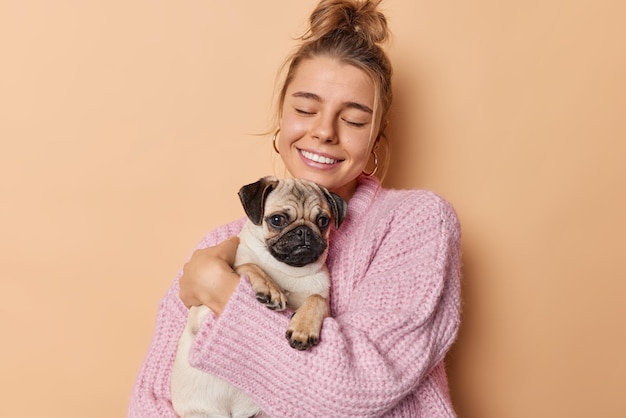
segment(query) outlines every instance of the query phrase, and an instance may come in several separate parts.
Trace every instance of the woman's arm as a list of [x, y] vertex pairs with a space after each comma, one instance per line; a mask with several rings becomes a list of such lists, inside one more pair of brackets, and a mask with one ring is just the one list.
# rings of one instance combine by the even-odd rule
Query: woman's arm
[[191, 361], [193, 365], [223, 378], [248, 392], [270, 416], [308, 416], [359, 417], [378, 416], [391, 409], [416, 388], [443, 358], [456, 336], [459, 322], [460, 296], [459, 224], [451, 207], [438, 198], [431, 196], [426, 209], [422, 205], [418, 211], [413, 201], [397, 207], [387, 233], [373, 257], [366, 274], [360, 280], [350, 297], [349, 306], [334, 318], [327, 318], [323, 326], [320, 345], [305, 353], [291, 349], [283, 337], [289, 320], [286, 314], [269, 311], [255, 300], [253, 292], [247, 280], [242, 280], [220, 318], [211, 318], [200, 331], [191, 352]]
[[[128, 417], [133, 418], [160, 417], [177, 417], [171, 405], [170, 384], [170, 374], [180, 336], [187, 320], [188, 310], [179, 297], [179, 279], [183, 272], [181, 272], [160, 302], [153, 338], [135, 383], [129, 404]], [[200, 243], [196, 249], [201, 249], [217, 245], [230, 237], [239, 233], [243, 224], [242, 220], [224, 226], [207, 235]]]
[[190, 260], [185, 264], [182, 275], [179, 279], [180, 288], [179, 295], [184, 304], [188, 307], [204, 305], [210, 308], [215, 315], [219, 316], [228, 302], [239, 281], [239, 276], [233, 269], [239, 238], [234, 236], [214, 246], [198, 249], [194, 252]]

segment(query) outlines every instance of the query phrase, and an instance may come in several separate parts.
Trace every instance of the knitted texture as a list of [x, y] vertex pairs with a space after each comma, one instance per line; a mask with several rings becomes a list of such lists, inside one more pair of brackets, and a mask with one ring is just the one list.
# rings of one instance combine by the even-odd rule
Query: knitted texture
[[[443, 360], [456, 337], [460, 319], [460, 229], [455, 212], [447, 202], [430, 191], [383, 189], [375, 178], [360, 176], [358, 188], [349, 203], [348, 215], [339, 230], [332, 232], [327, 262], [331, 275], [330, 303], [332, 316], [324, 321], [319, 345], [305, 352], [291, 349], [284, 335], [291, 313], [270, 311], [257, 301], [247, 277], [243, 276], [220, 317], [210, 316], [201, 328], [191, 349], [190, 358], [192, 365], [229, 381], [249, 394], [269, 417], [454, 417]], [[178, 340], [186, 321], [187, 310], [178, 297], [178, 281], [176, 279], [160, 304], [153, 340], [133, 390], [128, 413], [128, 417], [175, 417], [170, 400], [169, 377]], [[246, 219], [242, 219], [217, 229], [205, 237], [199, 247], [214, 245], [239, 232]]]

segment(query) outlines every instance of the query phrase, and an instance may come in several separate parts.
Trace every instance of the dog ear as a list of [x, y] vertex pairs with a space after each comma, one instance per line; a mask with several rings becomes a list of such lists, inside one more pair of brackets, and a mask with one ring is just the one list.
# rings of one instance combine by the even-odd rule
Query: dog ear
[[268, 176], [262, 178], [255, 182], [244, 186], [239, 190], [238, 195], [247, 216], [254, 224], [258, 226], [262, 224], [265, 202], [267, 195], [275, 188], [279, 181], [274, 177]]
[[339, 228], [346, 216], [348, 207], [347, 202], [340, 196], [321, 187], [325, 198], [326, 198], [330, 205], [333, 215], [335, 228]]

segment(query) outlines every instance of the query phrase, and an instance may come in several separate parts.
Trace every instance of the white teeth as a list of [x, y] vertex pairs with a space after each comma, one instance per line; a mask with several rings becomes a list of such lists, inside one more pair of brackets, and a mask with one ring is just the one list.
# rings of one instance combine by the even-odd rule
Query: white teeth
[[302, 150], [301, 152], [304, 157], [308, 159], [319, 163], [326, 164], [333, 164], [338, 162], [339, 161], [330, 158], [311, 153], [311, 152], [306, 151]]

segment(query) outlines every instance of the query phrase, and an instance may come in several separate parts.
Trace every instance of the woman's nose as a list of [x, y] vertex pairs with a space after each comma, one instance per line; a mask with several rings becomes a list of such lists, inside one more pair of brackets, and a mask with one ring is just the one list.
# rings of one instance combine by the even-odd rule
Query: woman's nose
[[320, 141], [325, 142], [336, 142], [336, 136], [335, 121], [331, 117], [320, 115], [316, 120], [312, 128], [312, 136]]

